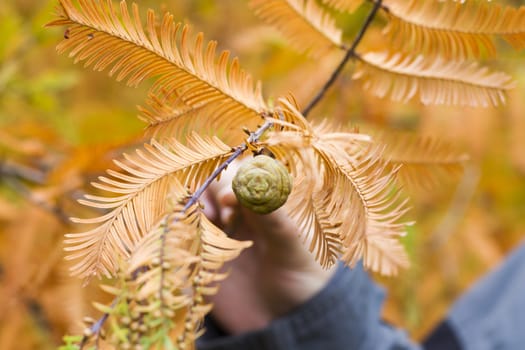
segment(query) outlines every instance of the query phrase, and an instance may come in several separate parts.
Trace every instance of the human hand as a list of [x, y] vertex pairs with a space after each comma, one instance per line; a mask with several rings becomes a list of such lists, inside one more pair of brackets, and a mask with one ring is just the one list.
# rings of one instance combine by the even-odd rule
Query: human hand
[[254, 242], [253, 246], [245, 251], [235, 260], [224, 266], [229, 272], [228, 278], [221, 283], [219, 292], [210, 299], [214, 305], [212, 316], [228, 334], [237, 334], [265, 327], [273, 320], [285, 314], [312, 297], [327, 284], [335, 269], [325, 270], [319, 265], [303, 243], [296, 226], [286, 213], [285, 209], [281, 208], [267, 215], [259, 215], [239, 205], [231, 188], [231, 183], [238, 164], [232, 164], [228, 170], [221, 176], [221, 180], [213, 184], [203, 198], [206, 213], [208, 217], [227, 232], [233, 238], [240, 240], [250, 240]]

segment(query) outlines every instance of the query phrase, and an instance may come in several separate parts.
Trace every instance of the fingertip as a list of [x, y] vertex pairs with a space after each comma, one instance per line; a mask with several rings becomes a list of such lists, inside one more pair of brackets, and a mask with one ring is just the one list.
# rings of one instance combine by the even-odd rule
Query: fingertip
[[203, 207], [202, 211], [207, 218], [213, 221], [214, 220], [216, 219], [216, 212], [214, 208], [213, 209], [211, 205], [208, 205], [204, 204]]
[[238, 203], [237, 199], [231, 188], [225, 187], [218, 192], [217, 197], [218, 204], [221, 206], [233, 207], [237, 205]]
[[218, 220], [217, 219], [218, 214], [217, 210], [216, 205], [214, 205], [212, 197], [208, 191], [205, 191], [200, 200], [200, 202], [202, 205], [202, 211], [206, 217], [212, 221]]
[[234, 209], [231, 207], [226, 206], [222, 208], [220, 212], [220, 219], [223, 225], [228, 226], [233, 222], [234, 213], [235, 213]]

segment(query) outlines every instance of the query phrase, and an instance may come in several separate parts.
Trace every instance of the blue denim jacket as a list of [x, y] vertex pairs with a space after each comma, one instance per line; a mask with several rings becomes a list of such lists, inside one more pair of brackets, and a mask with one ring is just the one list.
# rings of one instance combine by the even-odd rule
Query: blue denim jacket
[[352, 270], [341, 266], [327, 286], [310, 300], [280, 319], [276, 319], [266, 328], [236, 336], [229, 336], [221, 332], [211, 319], [206, 320], [207, 333], [196, 343], [198, 350], [335, 350], [341, 349], [364, 350], [419, 350], [423, 349], [434, 350], [440, 349], [447, 350], [463, 349], [472, 350], [525, 350], [525, 245], [517, 250], [499, 267], [481, 280], [454, 304], [447, 318], [436, 330], [423, 345], [414, 344], [404, 331], [392, 327], [381, 320], [381, 309], [384, 298], [384, 291], [370, 279], [367, 273], [359, 266]]

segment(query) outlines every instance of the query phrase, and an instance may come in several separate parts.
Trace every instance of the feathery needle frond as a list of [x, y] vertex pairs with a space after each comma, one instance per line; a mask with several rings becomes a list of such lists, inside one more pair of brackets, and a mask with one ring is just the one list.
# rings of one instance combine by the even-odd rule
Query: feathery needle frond
[[308, 143], [307, 138], [295, 131], [281, 131], [270, 133], [263, 144], [279, 159], [284, 163], [289, 165], [294, 179], [293, 189], [284, 207], [291, 219], [295, 221], [303, 239], [308, 248], [314, 255], [316, 259], [324, 268], [328, 268], [335, 264], [342, 252], [341, 229], [341, 223], [336, 221], [327, 209], [327, 202], [331, 191], [323, 188], [323, 178], [319, 171], [319, 161]]
[[327, 208], [328, 200], [330, 199], [329, 192], [318, 188], [314, 189], [315, 181], [306, 181], [307, 178], [299, 178], [295, 185], [296, 189], [291, 195], [288, 201], [287, 206], [291, 217], [295, 219], [299, 225], [299, 227], [305, 238], [305, 241], [309, 241], [309, 250], [314, 253], [316, 258], [323, 267], [327, 268], [334, 265], [342, 252], [341, 232], [340, 231], [341, 222], [335, 221]]
[[194, 108], [185, 104], [182, 100], [169, 101], [163, 96], [159, 96], [155, 94], [149, 94], [146, 100], [147, 107], [137, 106], [139, 113], [139, 119], [145, 121], [148, 125], [144, 135], [149, 138], [155, 138], [160, 141], [165, 138], [175, 138], [183, 143], [186, 133], [198, 130], [199, 134], [204, 134], [207, 116], [203, 114], [204, 107], [198, 108]]
[[323, 188], [323, 177], [319, 172], [318, 161], [306, 138], [296, 131], [282, 131], [269, 134], [265, 144], [277, 158], [290, 166], [294, 179], [293, 189], [284, 207], [290, 216], [296, 223], [301, 234], [310, 251], [314, 254], [316, 259], [323, 267], [327, 268], [335, 264], [342, 251], [342, 243], [340, 237], [340, 227], [341, 223], [334, 220], [331, 214], [327, 209], [327, 203], [330, 192]]
[[406, 201], [401, 199], [401, 192], [395, 189], [394, 185], [396, 172], [386, 169], [386, 164], [381, 161], [381, 151], [371, 146], [362, 149], [350, 156], [345, 153], [343, 145], [337, 147], [337, 143], [327, 137], [315, 143], [314, 147], [324, 160], [327, 174], [325, 183], [334, 183], [330, 201], [327, 205], [327, 211], [341, 222], [341, 238], [344, 249], [342, 259], [351, 266], [355, 265], [362, 256], [362, 252], [359, 247], [367, 242], [366, 239], [369, 235], [379, 233], [384, 236], [397, 237], [405, 234], [405, 223], [398, 221], [407, 212]]
[[365, 241], [362, 246], [363, 265], [369, 268], [373, 271], [379, 271], [384, 275], [388, 276], [397, 275], [400, 269], [405, 269], [409, 267], [410, 263], [405, 249], [398, 239], [378, 234], [371, 234], [366, 236]]
[[342, 31], [336, 27], [334, 19], [313, 0], [252, 0], [251, 4], [254, 9], [256, 15], [260, 17], [265, 21], [274, 26], [286, 37], [294, 48], [301, 52], [306, 52], [313, 57], [318, 57], [335, 48], [340, 48], [342, 45]]
[[151, 324], [167, 328], [166, 335], [173, 331], [177, 332], [176, 339], [180, 347], [191, 346], [201, 331], [200, 327], [206, 313], [211, 310], [211, 306], [205, 298], [215, 294], [218, 289], [216, 284], [226, 278], [227, 274], [221, 271], [223, 264], [237, 257], [242, 250], [252, 245], [251, 241], [238, 241], [230, 238], [207, 219], [197, 205], [184, 209], [183, 200], [175, 205], [171, 214], [167, 214], [157, 226], [139, 242], [123, 269], [134, 287], [133, 296], [125, 298], [130, 301], [126, 308], [132, 313], [141, 310], [148, 310], [144, 318], [151, 318]]
[[440, 57], [429, 59], [420, 55], [413, 57], [400, 53], [378, 52], [368, 52], [357, 56], [359, 61], [353, 78], [362, 80], [364, 88], [371, 91], [375, 95], [379, 97], [389, 97], [395, 101], [406, 101], [416, 98], [424, 104], [436, 104], [482, 106], [497, 106], [505, 102], [505, 91], [513, 87], [511, 77], [502, 72], [491, 72], [485, 67], [479, 67], [476, 63], [448, 61]]
[[518, 9], [488, 2], [465, 1], [401, 0], [385, 0], [385, 5], [388, 10], [390, 21], [386, 31], [394, 40], [396, 47], [410, 45], [409, 49], [428, 55], [440, 55], [448, 58], [459, 59], [470, 57], [478, 57], [484, 53], [490, 56], [496, 55], [496, 48], [490, 36], [500, 36], [517, 49], [525, 47], [525, 6]]
[[111, 0], [92, 1], [88, 0], [78, 0], [76, 7], [72, 0], [61, 0], [57, 19], [47, 26], [67, 26], [67, 36], [58, 46], [58, 52], [70, 51], [70, 57], [75, 57], [75, 62], [84, 61], [86, 66], [91, 66], [96, 70], [109, 69], [109, 73], [119, 81], [125, 80], [129, 86], [136, 86], [147, 78], [156, 78], [151, 92], [155, 94], [166, 92], [171, 99], [179, 99], [189, 107], [196, 108], [212, 104], [215, 108], [217, 115], [225, 114], [253, 129], [260, 120], [259, 113], [267, 108], [262, 98], [261, 88], [259, 83], [255, 88], [251, 77], [239, 68], [239, 64], [236, 58], [230, 62], [228, 50], [223, 52], [216, 58], [216, 42], [212, 41], [205, 44], [202, 33], [198, 35], [193, 45], [189, 42], [189, 31], [187, 26], [174, 23], [172, 14], [166, 13], [159, 24], [153, 10], [148, 10], [146, 26], [142, 25], [138, 6], [133, 4], [130, 12], [125, 1], [120, 2], [120, 10], [117, 10]]
[[399, 168], [398, 174], [398, 178], [403, 185], [411, 189], [421, 189], [428, 190], [444, 180], [457, 178], [463, 171], [465, 163], [469, 158], [466, 153], [445, 142], [435, 139], [420, 137], [411, 134], [387, 132], [379, 132], [374, 138], [374, 142], [384, 146], [384, 159], [392, 169]]
[[72, 269], [73, 273], [85, 278], [100, 274], [111, 276], [116, 270], [119, 259], [129, 257], [140, 237], [144, 236], [167, 210], [167, 196], [177, 184], [193, 189], [205, 180], [221, 162], [232, 153], [232, 149], [215, 138], [204, 138], [194, 135], [188, 139], [188, 147], [174, 140], [164, 147], [156, 141], [146, 145], [133, 156], [125, 156], [126, 162], [115, 161], [124, 172], [108, 171], [109, 177], [100, 177], [98, 183], [92, 184], [99, 189], [114, 194], [110, 197], [88, 195], [80, 203], [91, 207], [111, 210], [107, 214], [91, 219], [74, 219], [75, 222], [83, 224], [93, 224], [97, 226], [86, 232], [76, 233], [66, 235], [66, 250], [72, 252], [68, 259], [81, 259]]
[[[338, 255], [349, 265], [354, 265], [365, 253], [369, 254], [365, 260], [365, 266], [374, 269], [384, 274], [390, 274], [405, 266], [405, 255], [392, 259], [387, 245], [378, 245], [368, 248], [368, 244], [376, 242], [370, 235], [394, 238], [404, 235], [407, 225], [399, 220], [407, 211], [407, 201], [401, 197], [401, 192], [395, 188], [395, 178], [397, 170], [388, 168], [388, 163], [384, 162], [382, 149], [370, 143], [369, 138], [364, 135], [331, 131], [329, 126], [325, 124], [317, 127], [310, 126], [291, 101], [280, 100], [282, 113], [286, 121], [294, 123], [296, 127], [270, 133], [264, 143], [277, 157], [290, 166], [295, 179], [294, 184], [296, 188], [292, 193], [286, 206], [310, 244], [310, 248], [323, 266], [330, 266]], [[389, 266], [389, 262], [397, 266]]]
[[146, 137], [155, 138], [161, 142], [165, 139], [174, 138], [185, 144], [187, 135], [197, 131], [200, 135], [217, 136], [227, 144], [234, 146], [241, 144], [245, 140], [246, 136], [241, 126], [248, 128], [256, 119], [248, 121], [244, 119], [242, 115], [233, 114], [219, 106], [213, 105], [204, 105], [196, 107], [189, 106], [179, 99], [173, 100], [169, 99], [165, 94], [150, 94], [146, 100], [147, 107], [138, 106], [139, 114], [139, 118], [148, 124], [145, 134]]

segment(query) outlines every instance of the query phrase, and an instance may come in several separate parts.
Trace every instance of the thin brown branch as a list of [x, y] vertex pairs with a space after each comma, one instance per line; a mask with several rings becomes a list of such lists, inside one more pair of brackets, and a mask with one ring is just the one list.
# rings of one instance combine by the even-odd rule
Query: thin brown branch
[[[90, 339], [94, 336], [96, 337], [96, 342], [95, 349], [98, 349], [98, 340], [102, 331], [103, 326], [107, 320], [109, 318], [110, 314], [106, 312], [90, 327], [86, 330], [84, 335], [79, 346], [79, 350], [82, 350], [88, 343]], [[117, 304], [119, 299], [115, 298], [111, 303], [110, 308], [113, 309]]]
[[[387, 5], [383, 3], [380, 4], [380, 9], [381, 9], [386, 12], [389, 13], [390, 11], [390, 7]], [[376, 0], [366, 0], [370, 3], [375, 4], [376, 2]]]
[[34, 183], [41, 185], [45, 183], [46, 174], [43, 171], [14, 162], [7, 159], [0, 161], [0, 177], [7, 176], [11, 177], [15, 177]]
[[333, 85], [337, 78], [340, 74], [345, 66], [351, 58], [355, 56], [355, 51], [357, 47], [363, 38], [366, 32], [373, 20], [377, 12], [382, 4], [382, 0], [377, 0], [374, 4], [372, 9], [368, 15], [359, 32], [352, 43], [346, 54], [342, 60], [336, 68], [328, 80], [319, 91], [316, 95], [302, 112], [302, 113], [305, 118], [316, 105], [317, 105], [327, 92], [329, 88]]
[[264, 132], [270, 128], [274, 124], [270, 122], [265, 122], [262, 126], [258, 128], [255, 132], [251, 133], [246, 143], [244, 143], [239, 146], [235, 148], [235, 152], [218, 167], [195, 192], [190, 198], [183, 209], [181, 214], [183, 214], [192, 206], [197, 203], [197, 202], [200, 197], [209, 186], [220, 174], [224, 170], [236, 159], [241, 155], [248, 149], [248, 143], [256, 142], [260, 138]]
[[168, 233], [169, 229], [169, 214], [165, 219], [163, 223], [163, 230], [160, 236], [160, 246], [159, 250], [160, 270], [161, 268], [160, 276], [159, 289], [158, 289], [160, 305], [160, 309], [163, 314], [166, 306], [164, 294], [165, 268], [164, 270], [165, 255], [166, 237]]

